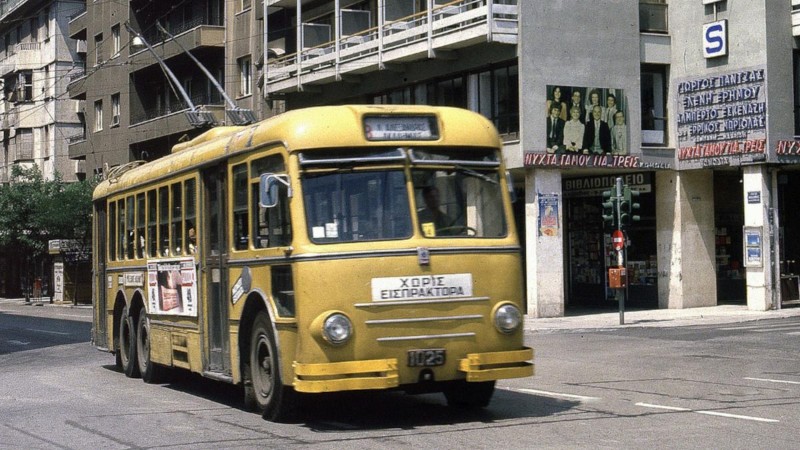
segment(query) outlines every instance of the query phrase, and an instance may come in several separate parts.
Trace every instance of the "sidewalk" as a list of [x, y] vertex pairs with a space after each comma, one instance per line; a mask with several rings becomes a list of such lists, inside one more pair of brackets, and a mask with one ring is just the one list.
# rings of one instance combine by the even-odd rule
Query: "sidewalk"
[[533, 318], [529, 316], [525, 317], [525, 331], [542, 332], [560, 330], [605, 329], [616, 329], [628, 327], [667, 327], [732, 323], [768, 319], [792, 317], [800, 317], [800, 307], [791, 307], [779, 310], [761, 311], [749, 311], [746, 305], [721, 305], [717, 306], [682, 309], [662, 309], [626, 311], [624, 315], [624, 325], [620, 325], [620, 311], [596, 312], [570, 312], [568, 316], [552, 318]]
[[25, 298], [4, 298], [0, 297], [0, 304], [28, 305], [29, 306], [51, 306], [60, 307], [83, 308], [92, 309], [92, 304], [83, 304], [73, 305], [73, 303], [68, 301], [50, 303], [50, 297], [43, 297], [34, 301], [28, 301], [27, 303]]

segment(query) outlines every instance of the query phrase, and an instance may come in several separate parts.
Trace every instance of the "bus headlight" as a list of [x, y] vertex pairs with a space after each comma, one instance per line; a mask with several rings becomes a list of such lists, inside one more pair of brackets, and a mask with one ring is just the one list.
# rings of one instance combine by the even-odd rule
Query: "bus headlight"
[[347, 341], [352, 335], [352, 323], [344, 314], [338, 313], [333, 313], [326, 318], [323, 323], [322, 330], [324, 339], [332, 344], [338, 345]]
[[522, 322], [522, 315], [519, 309], [512, 304], [503, 304], [495, 310], [494, 321], [496, 328], [501, 332], [507, 334], [514, 332], [519, 328]]

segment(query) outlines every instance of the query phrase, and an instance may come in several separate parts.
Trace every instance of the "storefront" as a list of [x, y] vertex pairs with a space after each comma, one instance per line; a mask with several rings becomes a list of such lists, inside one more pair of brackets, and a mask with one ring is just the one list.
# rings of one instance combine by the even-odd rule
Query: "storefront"
[[614, 290], [608, 289], [607, 268], [617, 265], [613, 257], [609, 231], [603, 229], [602, 208], [602, 193], [611, 189], [617, 177], [621, 177], [625, 185], [640, 193], [638, 214], [642, 220], [632, 223], [626, 230], [628, 245], [627, 249], [628, 289], [627, 305], [636, 308], [658, 308], [658, 301], [655, 208], [656, 198], [652, 172], [640, 172], [598, 176], [564, 178], [562, 189], [565, 201], [565, 239], [564, 243], [566, 302], [566, 308], [596, 308], [601, 309], [618, 307]]
[[744, 221], [742, 175], [739, 170], [731, 170], [725, 171], [719, 170], [714, 172], [714, 199], [715, 211], [714, 215], [715, 231], [715, 258], [717, 281], [717, 304], [746, 304], [746, 285], [742, 260], [743, 254], [743, 231]]
[[800, 305], [800, 240], [795, 238], [800, 228], [800, 209], [796, 205], [797, 200], [800, 196], [800, 170], [781, 170], [777, 176], [779, 219], [780, 287], [782, 306]]

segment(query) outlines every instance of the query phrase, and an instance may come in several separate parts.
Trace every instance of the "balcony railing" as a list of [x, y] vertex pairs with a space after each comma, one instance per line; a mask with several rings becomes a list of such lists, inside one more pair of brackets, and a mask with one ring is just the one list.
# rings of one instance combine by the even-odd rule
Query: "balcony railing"
[[640, 1], [639, 8], [640, 31], [644, 32], [663, 33], [668, 33], [668, 5], [664, 0], [660, 1], [656, 0]]
[[[131, 124], [133, 125], [151, 120], [157, 119], [163, 117], [190, 109], [183, 101], [172, 99], [173, 103], [169, 105], [165, 106], [164, 105], [145, 109], [142, 113], [131, 116]], [[195, 106], [212, 105], [224, 105], [224, 101], [218, 92], [215, 92], [210, 95], [204, 94], [191, 97], [191, 101]]]
[[86, 140], [86, 136], [85, 131], [78, 134], [71, 136], [67, 137], [68, 145], [70, 145], [85, 141]]
[[314, 73], [317, 78], [322, 77], [333, 80], [336, 75], [332, 69], [320, 75], [321, 70], [335, 67], [338, 74], [354, 71], [364, 72], [367, 66], [372, 65], [378, 68], [384, 63], [412, 58], [409, 50], [413, 45], [419, 53], [418, 58], [428, 57], [438, 49], [463, 46], [463, 42], [475, 40], [477, 34], [482, 34], [486, 42], [516, 43], [518, 36], [518, 0], [458, 0], [436, 6], [430, 11], [425, 11], [393, 21], [385, 22], [382, 26], [369, 29], [315, 46], [304, 48], [298, 52], [281, 56], [268, 62], [266, 78], [269, 91], [281, 90], [273, 84], [295, 79], [298, 85], [310, 81], [322, 82], [321, 79], [301, 80], [302, 76]]
[[28, 0], [7, 0], [0, 3], [0, 19], [4, 19], [7, 14], [14, 10], [22, 4]]
[[[171, 21], [163, 26], [171, 34], [175, 36], [202, 25], [223, 25], [220, 23], [212, 23], [213, 21], [203, 15], [199, 15], [183, 21]], [[155, 27], [152, 27], [141, 34], [147, 42], [154, 46], [168, 38]]]

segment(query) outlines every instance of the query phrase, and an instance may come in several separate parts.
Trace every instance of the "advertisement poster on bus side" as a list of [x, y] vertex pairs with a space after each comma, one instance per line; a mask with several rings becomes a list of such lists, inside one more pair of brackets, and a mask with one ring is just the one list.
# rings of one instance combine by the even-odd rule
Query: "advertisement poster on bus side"
[[147, 262], [148, 280], [149, 314], [188, 316], [197, 317], [197, 288], [196, 265], [193, 257], [166, 259]]

